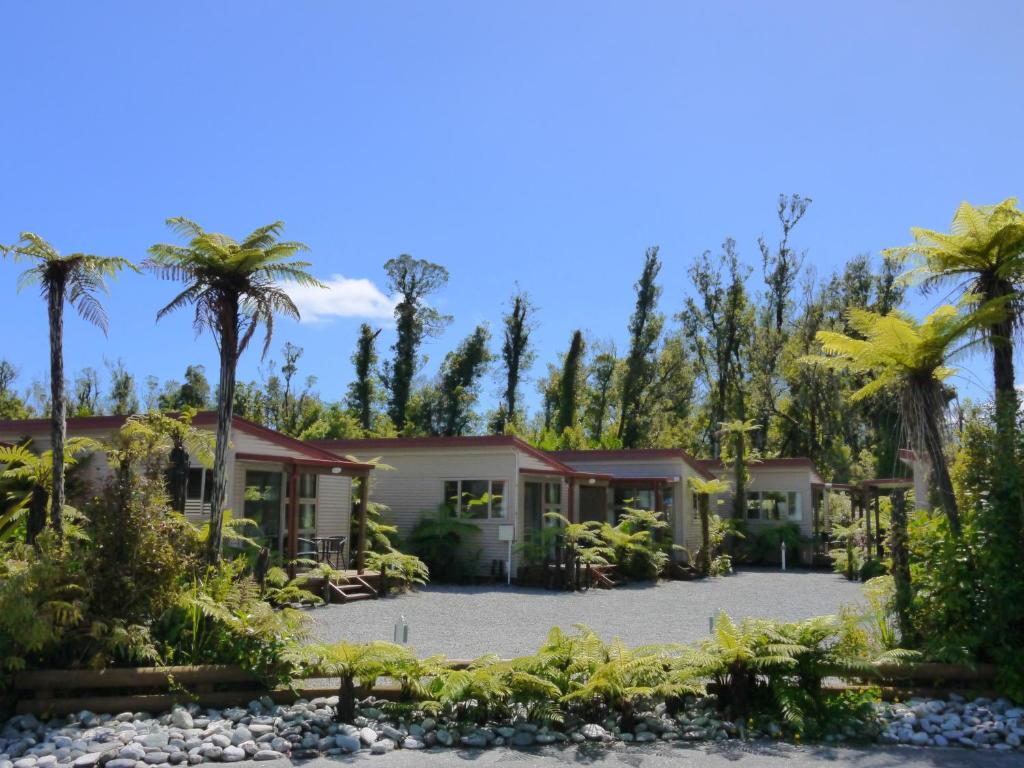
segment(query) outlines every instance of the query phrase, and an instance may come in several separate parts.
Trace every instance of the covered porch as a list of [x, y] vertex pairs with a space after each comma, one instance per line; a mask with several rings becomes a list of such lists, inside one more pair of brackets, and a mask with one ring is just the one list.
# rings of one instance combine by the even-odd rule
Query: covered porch
[[[254, 521], [259, 529], [259, 535], [270, 554], [279, 556], [293, 578], [298, 570], [297, 559], [310, 559], [330, 564], [335, 570], [352, 571], [357, 576], [364, 576], [366, 551], [366, 513], [369, 489], [369, 477], [374, 465], [339, 459], [325, 459], [297, 456], [283, 456], [238, 452], [235, 457], [236, 498], [241, 501], [241, 515]], [[352, 515], [357, 515], [359, 534], [355, 543], [350, 542]], [[352, 483], [358, 486], [358, 502], [352, 503]]]
[[863, 551], [866, 556], [881, 559], [884, 555], [884, 540], [888, 532], [883, 526], [880, 508], [880, 497], [890, 495], [895, 491], [904, 491], [915, 487], [914, 478], [872, 478], [856, 484], [840, 483], [823, 483], [814, 485], [813, 558], [815, 565], [830, 565], [829, 551], [831, 542], [832, 512], [832, 494], [848, 497], [850, 521], [863, 521], [865, 536]]

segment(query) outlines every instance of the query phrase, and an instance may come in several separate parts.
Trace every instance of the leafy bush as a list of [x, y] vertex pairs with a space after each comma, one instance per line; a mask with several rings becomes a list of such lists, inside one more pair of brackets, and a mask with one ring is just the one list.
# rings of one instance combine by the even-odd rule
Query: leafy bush
[[632, 648], [616, 638], [606, 643], [584, 625], [570, 633], [554, 627], [535, 654], [506, 661], [487, 655], [460, 669], [451, 668], [442, 656], [419, 660], [406, 648], [386, 643], [316, 645], [301, 650], [302, 675], [340, 677], [339, 720], [351, 723], [359, 693], [383, 677], [400, 683], [400, 701], [388, 705], [399, 709], [424, 711], [461, 723], [511, 722], [525, 717], [535, 722], [602, 722], [611, 718], [622, 728], [631, 729], [638, 716], [663, 704], [670, 711], [678, 711], [690, 697], [704, 695], [710, 682], [718, 695], [704, 701], [717, 704], [723, 715], [785, 722], [792, 733], [817, 736], [830, 729], [864, 724], [876, 695], [870, 691], [831, 696], [821, 686], [827, 676], [846, 673], [867, 676], [875, 658], [902, 659], [900, 651], [874, 656], [845, 638], [850, 626], [833, 616], [789, 624], [767, 621], [734, 622], [723, 614], [718, 618], [715, 636], [698, 647], [675, 644], [653, 645]]
[[417, 524], [409, 536], [409, 547], [425, 564], [434, 580], [451, 583], [465, 583], [476, 576], [479, 550], [473, 551], [469, 545], [479, 533], [479, 526], [455, 516], [447, 504], [440, 504], [433, 515], [425, 515]]
[[617, 525], [603, 524], [600, 529], [600, 535], [607, 549], [614, 554], [612, 560], [616, 565], [619, 573], [627, 578], [639, 580], [657, 580], [670, 561], [669, 550], [671, 545], [660, 541], [659, 534], [669, 526], [663, 513], [626, 507]]
[[66, 507], [63, 539], [59, 541], [48, 531], [39, 535], [32, 547], [12, 537], [0, 543], [0, 647], [6, 670], [39, 667], [57, 668], [155, 663], [236, 663], [272, 683], [290, 679], [292, 668], [288, 658], [295, 644], [304, 637], [304, 617], [290, 611], [276, 611], [262, 599], [259, 586], [251, 579], [244, 557], [227, 561], [214, 570], [200, 565], [204, 534], [169, 507], [164, 479], [173, 438], [189, 428], [163, 416], [131, 418], [103, 450], [114, 474], [90, 498], [79, 499], [84, 515]]
[[179, 594], [174, 605], [156, 621], [153, 634], [162, 660], [168, 664], [222, 663], [239, 665], [268, 683], [287, 683], [292, 679], [295, 669], [291, 657], [294, 648], [307, 637], [306, 618], [302, 613], [289, 609], [275, 610], [262, 598], [258, 586], [245, 573], [245, 560], [237, 559], [201, 571]]
[[781, 562], [781, 543], [786, 542], [787, 559], [791, 564], [798, 561], [800, 547], [804, 540], [797, 525], [793, 523], [776, 524], [754, 528], [749, 526], [745, 528], [744, 537], [736, 547], [737, 555], [742, 561], [752, 563], [776, 564]]

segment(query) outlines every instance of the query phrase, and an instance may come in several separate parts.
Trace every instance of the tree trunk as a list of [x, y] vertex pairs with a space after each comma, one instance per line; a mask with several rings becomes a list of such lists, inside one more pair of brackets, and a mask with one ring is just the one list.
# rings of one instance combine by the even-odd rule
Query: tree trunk
[[180, 445], [175, 445], [170, 452], [169, 461], [169, 489], [171, 508], [180, 513], [184, 514], [186, 505], [189, 461], [188, 452]]
[[938, 421], [939, 415], [928, 410], [924, 416], [924, 436], [926, 444], [926, 453], [929, 458], [941, 506], [947, 518], [951, 532], [958, 539], [962, 531], [958, 509], [945, 455], [942, 436]]
[[221, 556], [223, 533], [223, 516], [229, 479], [227, 475], [227, 454], [230, 441], [238, 348], [237, 333], [238, 314], [236, 305], [223, 312], [220, 343], [220, 368], [218, 390], [216, 447], [214, 460], [209, 533], [207, 544], [207, 561], [212, 565], [218, 564]]
[[53, 469], [51, 499], [50, 524], [59, 539], [62, 535], [62, 514], [65, 503], [65, 463], [66, 421], [66, 401], [64, 389], [63, 350], [63, 314], [65, 295], [65, 287], [63, 283], [58, 283], [51, 286], [47, 294], [48, 305], [51, 365], [51, 440]]
[[46, 488], [38, 484], [33, 486], [29, 503], [26, 524], [26, 543], [30, 545], [34, 544], [37, 537], [46, 527], [47, 511], [49, 496]]
[[734, 472], [733, 520], [742, 520], [746, 518], [746, 493], [745, 488], [746, 476], [745, 437], [741, 431], [736, 436], [736, 450]]
[[699, 499], [699, 509], [702, 541], [701, 550], [697, 565], [701, 574], [705, 576], [709, 575], [710, 571], [711, 558], [710, 545], [710, 515], [709, 511], [710, 499], [709, 494], [700, 494]]
[[893, 576], [895, 588], [895, 607], [901, 638], [901, 644], [905, 647], [910, 645], [913, 639], [913, 630], [910, 618], [912, 592], [908, 545], [907, 520], [904, 490], [895, 490], [892, 497], [891, 524], [889, 534]]

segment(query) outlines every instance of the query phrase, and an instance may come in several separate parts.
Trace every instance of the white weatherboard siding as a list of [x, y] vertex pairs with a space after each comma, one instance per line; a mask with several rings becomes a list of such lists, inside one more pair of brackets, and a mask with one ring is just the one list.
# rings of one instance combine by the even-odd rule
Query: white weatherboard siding
[[[290, 458], [301, 458], [306, 455], [295, 448], [284, 446], [240, 429], [236, 426], [232, 431], [231, 442], [227, 458], [227, 471], [231, 481], [227, 490], [226, 508], [231, 510], [235, 517], [243, 517], [245, 510], [245, 479], [247, 470], [259, 470], [282, 473], [281, 531], [286, 531], [288, 485], [286, 469]], [[351, 514], [351, 478], [325, 474], [318, 477], [316, 528], [317, 536], [349, 535]], [[86, 457], [75, 470], [84, 483], [92, 489], [98, 489], [110, 478], [111, 472], [105, 454], [99, 452]], [[35, 430], [29, 434], [0, 433], [0, 440], [13, 443], [21, 442], [26, 436], [32, 438], [34, 449], [41, 451], [50, 449], [49, 427]], [[198, 526], [208, 522], [210, 507], [200, 499], [186, 500], [186, 518]], [[110, 438], [114, 430], [110, 428], [98, 429], [82, 429], [69, 432], [69, 437], [88, 437], [102, 442]], [[281, 462], [261, 462], [239, 461], [235, 455], [239, 452], [281, 458]], [[198, 428], [211, 432], [215, 431], [215, 425], [205, 425]], [[189, 466], [196, 468], [202, 466], [192, 458]], [[208, 473], [206, 481], [212, 480]]]
[[410, 449], [399, 446], [394, 449], [376, 448], [370, 452], [381, 457], [381, 462], [394, 467], [393, 471], [381, 470], [374, 472], [371, 487], [371, 500], [386, 505], [389, 509], [384, 518], [398, 527], [401, 536], [406, 539], [420, 520], [434, 514], [444, 499], [444, 483], [448, 480], [500, 480], [505, 482], [505, 519], [476, 519], [470, 520], [481, 532], [464, 545], [467, 557], [479, 552], [479, 570], [488, 574], [492, 560], [506, 561], [508, 544], [498, 541], [498, 525], [515, 523], [514, 510], [518, 510], [516, 451], [510, 446], [462, 448], [455, 447], [423, 448]]
[[[351, 526], [351, 501], [352, 483], [350, 478], [333, 475], [320, 475], [318, 479], [317, 494], [316, 533], [318, 537], [335, 536], [350, 536]], [[347, 554], [355, 551], [350, 544], [347, 548]]]
[[[745, 489], [749, 491], [794, 491], [800, 494], [801, 502], [801, 519], [798, 524], [802, 536], [810, 537], [813, 531], [812, 480], [810, 472], [807, 468], [788, 468], [760, 467], [753, 463], [747, 468], [752, 479]], [[720, 514], [724, 517], [731, 517], [733, 496], [729, 493], [718, 497], [725, 502], [719, 506]], [[747, 524], [753, 530], [780, 525], [785, 521], [748, 520]], [[728, 472], [723, 474], [722, 470], [714, 469], [714, 474], [731, 483]]]

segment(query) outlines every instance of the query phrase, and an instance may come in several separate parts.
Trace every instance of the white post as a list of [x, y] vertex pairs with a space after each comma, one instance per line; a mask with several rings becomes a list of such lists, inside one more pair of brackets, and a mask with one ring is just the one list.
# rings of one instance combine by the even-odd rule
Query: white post
[[507, 586], [511, 586], [511, 573], [512, 563], [513, 543], [511, 539], [506, 543], [508, 544], [507, 565]]
[[408, 643], [409, 633], [408, 623], [405, 616], [401, 615], [399, 619], [394, 626], [394, 643], [397, 644], [404, 645]]
[[786, 570], [786, 545], [785, 541], [781, 541], [781, 570], [784, 571]]

